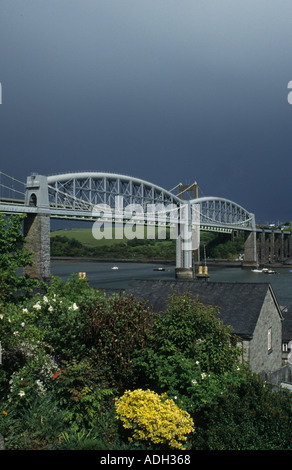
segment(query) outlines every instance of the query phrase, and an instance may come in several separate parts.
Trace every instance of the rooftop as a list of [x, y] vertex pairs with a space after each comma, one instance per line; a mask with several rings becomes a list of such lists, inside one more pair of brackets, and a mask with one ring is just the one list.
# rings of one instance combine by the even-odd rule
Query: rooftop
[[206, 305], [218, 306], [220, 311], [219, 316], [223, 323], [232, 327], [234, 333], [242, 337], [252, 337], [258, 318], [268, 290], [270, 290], [275, 302], [276, 307], [280, 313], [280, 308], [271, 286], [269, 283], [242, 283], [220, 282], [211, 282], [187, 280], [158, 280], [136, 279], [131, 281], [125, 290], [126, 294], [133, 294], [137, 300], [145, 300], [147, 299], [155, 312], [162, 312], [167, 308], [168, 300], [171, 294], [175, 293], [179, 295], [189, 292], [191, 296], [197, 297], [200, 302]]

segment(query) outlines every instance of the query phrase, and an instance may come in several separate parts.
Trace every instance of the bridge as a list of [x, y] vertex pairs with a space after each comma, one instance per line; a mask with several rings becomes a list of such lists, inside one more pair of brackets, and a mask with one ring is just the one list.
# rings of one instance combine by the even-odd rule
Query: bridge
[[[260, 251], [262, 258], [269, 255], [265, 237], [272, 235], [256, 228], [254, 215], [233, 201], [219, 197], [198, 197], [197, 183], [187, 186], [180, 184], [171, 190], [167, 190], [155, 184], [133, 177], [119, 174], [99, 172], [87, 172], [69, 173], [47, 176], [35, 174], [28, 177], [24, 183], [0, 171], [0, 213], [9, 214], [26, 214], [24, 221], [24, 231], [27, 241], [27, 248], [35, 253], [33, 266], [26, 268], [26, 273], [32, 277], [47, 279], [50, 275], [50, 219], [64, 219], [93, 222], [93, 227], [111, 223], [132, 226], [147, 226], [151, 239], [154, 227], [169, 227], [176, 239], [176, 277], [193, 277], [193, 263], [199, 262], [199, 246], [200, 230], [207, 230], [231, 233], [241, 231], [245, 232], [245, 243], [244, 266], [253, 266], [257, 264], [259, 248], [257, 233], [261, 231], [261, 242]], [[292, 250], [289, 231], [288, 245], [281, 232], [282, 240], [280, 246], [283, 256]], [[273, 250], [279, 245], [273, 242]], [[10, 185], [5, 182], [10, 180]]]

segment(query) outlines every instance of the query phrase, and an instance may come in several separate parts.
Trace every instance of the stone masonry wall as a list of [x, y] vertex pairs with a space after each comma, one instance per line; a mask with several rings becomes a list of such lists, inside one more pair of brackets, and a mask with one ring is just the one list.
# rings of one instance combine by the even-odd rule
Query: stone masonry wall
[[[260, 314], [254, 333], [253, 338], [250, 342], [249, 351], [249, 360], [252, 370], [258, 373], [271, 373], [281, 368], [282, 364], [282, 322], [274, 302], [271, 292], [268, 291], [263, 305]], [[268, 332], [271, 328], [271, 349], [268, 351]]]
[[25, 274], [33, 278], [42, 279], [44, 280], [49, 279], [50, 275], [50, 216], [46, 214], [28, 214], [24, 221], [24, 234], [26, 238], [26, 250], [34, 252], [32, 266], [27, 266], [24, 270]]

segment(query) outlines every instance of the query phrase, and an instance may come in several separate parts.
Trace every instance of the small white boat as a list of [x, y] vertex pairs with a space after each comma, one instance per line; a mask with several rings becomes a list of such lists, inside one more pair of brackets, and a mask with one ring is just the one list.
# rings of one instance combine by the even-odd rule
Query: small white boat
[[114, 270], [118, 270], [119, 268], [116, 266], [114, 266], [110, 269]]
[[260, 269], [253, 269], [250, 271], [255, 272], [261, 273], [264, 272]]

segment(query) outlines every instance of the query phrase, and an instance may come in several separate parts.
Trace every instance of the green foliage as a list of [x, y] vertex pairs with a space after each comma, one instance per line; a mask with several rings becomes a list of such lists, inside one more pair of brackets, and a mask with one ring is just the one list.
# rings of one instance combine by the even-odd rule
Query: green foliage
[[[172, 296], [168, 308], [164, 314], [157, 316], [145, 349], [137, 354], [134, 361], [140, 374], [137, 374], [139, 386], [148, 387], [155, 387], [156, 390], [165, 391], [171, 396], [183, 396], [186, 403], [194, 409], [202, 406], [208, 401], [212, 401], [222, 389], [220, 385], [222, 376], [233, 371], [236, 364], [239, 351], [232, 344], [233, 340], [230, 328], [226, 327], [218, 318], [218, 309], [212, 306], [206, 306], [187, 294], [182, 296]], [[198, 394], [198, 390], [204, 391], [204, 387], [208, 389], [209, 395], [204, 392]], [[201, 384], [197, 388], [192, 385]]]
[[98, 419], [101, 415], [102, 409], [106, 404], [108, 400], [113, 394], [113, 390], [104, 388], [97, 380], [99, 373], [96, 367], [87, 359], [78, 362], [74, 359], [70, 362], [62, 363], [62, 368], [54, 374], [55, 388], [59, 404], [65, 411], [65, 421], [70, 423], [71, 428], [78, 430], [81, 425], [92, 429], [96, 424]]
[[97, 299], [101, 294], [97, 291], [89, 287], [86, 279], [79, 279], [75, 276], [71, 276], [65, 284], [59, 277], [52, 278], [52, 282], [48, 286], [43, 285], [46, 294], [36, 296], [27, 309], [37, 312], [37, 325], [44, 333], [44, 342], [50, 345], [54, 349], [55, 356], [67, 359], [73, 356], [77, 357], [82, 357], [86, 346], [84, 343], [84, 316], [80, 304], [87, 302], [90, 306], [90, 299]]
[[18, 215], [7, 217], [0, 213], [0, 307], [6, 302], [14, 302], [19, 301], [31, 294], [32, 288], [37, 282], [28, 278], [24, 275], [18, 273], [19, 269], [31, 264], [32, 262], [32, 254], [25, 250], [24, 249], [25, 239], [22, 232], [22, 224], [23, 216]]
[[25, 409], [28, 405], [37, 398], [45, 394], [46, 391], [51, 389], [53, 373], [57, 370], [57, 366], [51, 357], [39, 351], [36, 351], [28, 357], [23, 366], [14, 370], [9, 379], [9, 387], [6, 399], [6, 403], [10, 410], [15, 410], [18, 412]]
[[[203, 243], [201, 243], [201, 250], [203, 250], [203, 244], [205, 244], [206, 249], [206, 253], [208, 257], [218, 259], [231, 259], [237, 257], [240, 253], [244, 251], [244, 234], [237, 235], [232, 241], [230, 238], [230, 234], [219, 234], [212, 233], [208, 234], [203, 234]], [[203, 256], [203, 251], [200, 255]]]
[[51, 239], [51, 252], [52, 256], [86, 256], [86, 251], [84, 245], [76, 239], [69, 238], [65, 236], [61, 236], [57, 235]]
[[95, 246], [86, 244], [72, 237], [56, 235], [51, 237], [51, 255], [54, 256], [87, 257], [94, 257], [104, 259], [114, 258], [127, 259], [145, 259], [149, 258], [154, 259], [175, 259], [175, 240], [152, 240], [135, 238], [131, 240], [126, 239], [120, 243], [116, 241], [113, 243], [110, 239], [108, 244], [102, 243]]
[[37, 396], [34, 400], [30, 400], [27, 404], [27, 407], [18, 412], [11, 410], [0, 415], [0, 433], [5, 436], [5, 444], [8, 449], [26, 450], [29, 449], [49, 449], [53, 447], [52, 443], [58, 442], [61, 433], [64, 429], [63, 412], [58, 409], [58, 404], [50, 393]]
[[135, 351], [143, 349], [147, 341], [147, 336], [152, 324], [154, 314], [146, 302], [139, 302], [135, 300], [133, 296], [114, 295], [110, 297], [104, 296], [98, 298], [87, 310], [83, 306], [83, 312], [85, 320], [85, 342], [90, 355], [97, 365], [106, 382], [115, 387], [124, 388], [133, 381], [133, 356]]
[[201, 421], [196, 430], [196, 438], [193, 443], [193, 449], [218, 450], [283, 450], [291, 449], [292, 427], [292, 400], [291, 393], [285, 390], [275, 392], [255, 374], [245, 367], [234, 381], [230, 381], [217, 403], [208, 404], [201, 415], [196, 418]]
[[[62, 235], [55, 232], [51, 234], [51, 252], [52, 256], [93, 257], [104, 259], [112, 258], [129, 259], [175, 259], [176, 241], [170, 238], [168, 230], [165, 239], [158, 239], [158, 232], [155, 239], [147, 239], [147, 232], [145, 227], [144, 239], [134, 238], [131, 241], [125, 238], [121, 241], [115, 238], [98, 240], [93, 239], [92, 233], [86, 229], [67, 231], [61, 231]], [[240, 235], [231, 240], [229, 234], [224, 234], [208, 232], [201, 232], [201, 257], [204, 257], [203, 248], [205, 244], [207, 256], [212, 258], [221, 259], [225, 259], [237, 257], [244, 248], [244, 235]]]
[[110, 450], [110, 447], [108, 443], [100, 438], [97, 434], [96, 436], [91, 428], [88, 432], [88, 430], [84, 428], [80, 430], [70, 430], [61, 434], [60, 440], [60, 444], [58, 445], [58, 449], [63, 450]]
[[[291, 449], [292, 395], [286, 391], [274, 391], [238, 360], [238, 353], [231, 330], [221, 323], [219, 310], [214, 306], [207, 306], [187, 295], [171, 297], [166, 312], [155, 315], [146, 302], [138, 302], [133, 296], [117, 295], [110, 296], [89, 286], [87, 281], [73, 276], [66, 282], [54, 277], [50, 283], [40, 283], [41, 290], [31, 298], [31, 282], [17, 273], [19, 268], [29, 261], [30, 256], [24, 251], [20, 217], [8, 219], [1, 217], [0, 222], [0, 339], [3, 350], [3, 361], [0, 367], [0, 432], [5, 438], [5, 444], [8, 449], [120, 449], [176, 449], [186, 443], [184, 439], [188, 435], [187, 448], [216, 450], [243, 449]], [[136, 241], [128, 246], [138, 257], [150, 247], [153, 253], [169, 242], [150, 241], [149, 246]], [[195, 432], [183, 432], [184, 424], [191, 423], [195, 423]], [[124, 390], [136, 388], [137, 396]], [[125, 438], [128, 432], [133, 440], [129, 443]], [[71, 241], [71, 246], [80, 249], [79, 245]], [[130, 427], [123, 429], [121, 422]]]

